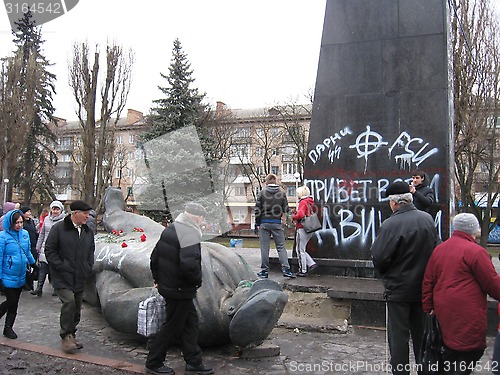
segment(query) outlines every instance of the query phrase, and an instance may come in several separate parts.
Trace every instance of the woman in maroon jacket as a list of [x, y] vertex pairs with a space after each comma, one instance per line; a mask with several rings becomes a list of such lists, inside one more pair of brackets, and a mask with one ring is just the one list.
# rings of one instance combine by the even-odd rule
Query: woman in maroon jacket
[[301, 222], [304, 217], [309, 215], [314, 204], [314, 200], [310, 195], [310, 189], [306, 186], [302, 186], [297, 189], [297, 195], [299, 202], [297, 209], [293, 214], [292, 218], [296, 223], [296, 231], [297, 235], [296, 237], [299, 262], [299, 272], [297, 276], [305, 277], [318, 267], [317, 263], [313, 259], [306, 251], [306, 247], [308, 242], [312, 236], [312, 233], [306, 233], [302, 226]]
[[481, 358], [486, 347], [487, 313], [487, 294], [499, 301], [500, 297], [500, 278], [497, 273], [486, 250], [475, 243], [475, 239], [480, 233], [480, 227], [477, 218], [472, 214], [464, 213], [456, 215], [453, 221], [454, 231], [451, 238], [436, 247], [427, 265], [422, 285], [423, 311], [430, 313], [435, 313], [440, 324], [444, 343], [446, 348], [444, 355], [444, 369], [446, 374], [470, 374], [474, 368], [477, 361]]

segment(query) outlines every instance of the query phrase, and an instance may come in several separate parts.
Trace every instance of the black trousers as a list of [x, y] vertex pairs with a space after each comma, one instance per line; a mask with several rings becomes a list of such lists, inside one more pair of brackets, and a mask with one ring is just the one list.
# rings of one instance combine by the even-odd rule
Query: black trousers
[[194, 366], [198, 366], [202, 364], [202, 351], [198, 344], [199, 325], [197, 311], [192, 299], [166, 299], [166, 321], [157, 334], [150, 347], [146, 362], [146, 367], [151, 368], [157, 368], [162, 366], [166, 356], [167, 351], [174, 345], [178, 343], [182, 352], [185, 362]]
[[6, 300], [0, 304], [0, 319], [6, 313], [9, 318], [6, 318], [6, 325], [12, 328], [15, 318], [17, 314], [18, 307], [21, 293], [22, 293], [22, 287], [20, 288], [5, 288]]
[[387, 301], [388, 313], [387, 331], [391, 358], [392, 374], [410, 375], [409, 358], [409, 339], [411, 334], [415, 359], [417, 361], [422, 341], [424, 328], [424, 311], [423, 313], [421, 302], [397, 302]]
[[484, 352], [484, 349], [477, 350], [471, 351], [458, 351], [445, 347], [445, 351], [443, 355], [444, 375], [467, 375], [471, 373], [476, 365], [477, 361], [479, 361], [482, 356]]

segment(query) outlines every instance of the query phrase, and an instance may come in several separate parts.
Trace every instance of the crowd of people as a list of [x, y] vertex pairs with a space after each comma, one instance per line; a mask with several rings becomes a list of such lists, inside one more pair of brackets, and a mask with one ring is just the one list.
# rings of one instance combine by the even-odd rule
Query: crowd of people
[[[420, 359], [426, 314], [434, 315], [439, 322], [443, 344], [440, 374], [470, 374], [486, 349], [487, 295], [500, 300], [500, 280], [487, 251], [475, 242], [481, 231], [478, 219], [471, 213], [458, 213], [452, 220], [453, 234], [442, 243], [429, 210], [434, 202], [434, 193], [427, 185], [427, 176], [420, 170], [412, 174], [412, 183], [397, 181], [388, 186], [384, 192], [393, 214], [384, 220], [370, 249], [373, 264], [385, 287], [384, 296], [387, 308], [387, 333], [392, 374], [409, 374], [410, 337], [416, 364]], [[0, 283], [7, 300], [0, 304], [0, 318], [6, 315], [3, 333], [6, 338], [17, 339], [13, 329], [21, 293], [26, 284], [26, 272], [30, 266], [38, 269], [37, 287], [29, 286], [32, 295], [40, 297], [48, 275], [56, 296], [61, 300], [60, 325], [61, 348], [65, 353], [73, 353], [84, 346], [75, 336], [80, 318], [85, 281], [91, 274], [94, 261], [94, 229], [88, 222], [96, 214], [86, 202], [74, 201], [70, 206], [70, 213], [65, 215], [63, 203], [54, 200], [50, 205], [50, 211], [38, 224], [33, 221], [30, 207], [7, 202], [3, 208], [4, 214], [0, 219]], [[150, 265], [155, 287], [165, 299], [167, 319], [150, 346], [145, 366], [148, 373], [174, 374], [174, 370], [164, 363], [167, 351], [175, 344], [180, 344], [186, 365], [186, 373], [211, 374], [215, 371], [203, 363], [201, 350], [198, 344], [199, 322], [194, 300], [202, 282], [201, 265], [201, 237], [206, 209], [198, 203], [188, 203], [184, 211], [162, 233], [151, 254]], [[307, 277], [319, 266], [306, 250], [312, 235], [302, 227], [303, 219], [313, 212], [315, 202], [307, 185], [297, 189], [297, 205], [292, 212], [292, 219], [295, 223], [298, 261], [298, 273], [292, 273], [285, 245], [284, 225], [289, 209], [286, 194], [278, 184], [277, 175], [271, 174], [265, 178], [265, 187], [257, 197], [255, 208], [256, 226], [260, 237], [261, 269], [257, 277], [269, 278], [269, 254], [271, 237], [275, 243], [284, 278]], [[500, 359], [500, 333], [495, 348], [494, 359]]]
[[[0, 305], [0, 318], [6, 315], [3, 333], [6, 338], [16, 339], [17, 335], [13, 329], [18, 309], [20, 297], [23, 289], [30, 290], [32, 295], [41, 296], [45, 280], [48, 275], [54, 290], [53, 295], [57, 295], [62, 302], [60, 318], [62, 350], [68, 353], [73, 353], [84, 346], [76, 340], [76, 327], [80, 321], [82, 297], [85, 281], [91, 273], [94, 260], [94, 231], [86, 224], [92, 208], [84, 201], [73, 201], [70, 206], [70, 214], [65, 215], [63, 203], [56, 200], [50, 204], [50, 215], [42, 216], [39, 224], [35, 223], [29, 206], [22, 206], [7, 201], [3, 207], [3, 215], [0, 219], [2, 226], [0, 233], [0, 286], [7, 299]], [[37, 287], [28, 277], [33, 270], [37, 271]]]

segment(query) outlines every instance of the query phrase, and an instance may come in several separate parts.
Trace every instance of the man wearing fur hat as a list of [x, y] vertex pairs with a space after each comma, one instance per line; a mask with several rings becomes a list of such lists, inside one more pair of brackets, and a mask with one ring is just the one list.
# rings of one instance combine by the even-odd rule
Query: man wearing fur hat
[[62, 350], [67, 353], [74, 353], [76, 349], [80, 349], [84, 346], [77, 340], [75, 335], [81, 315], [81, 311], [85, 281], [91, 274], [94, 261], [94, 254], [95, 246], [93, 233], [86, 224], [90, 214], [91, 206], [85, 202], [78, 200], [70, 204], [71, 214], [53, 225], [45, 243], [45, 255], [47, 259], [51, 276], [51, 281], [57, 294], [62, 303], [60, 318], [60, 334], [62, 341]]
[[147, 373], [162, 374], [174, 374], [174, 370], [163, 363], [169, 348], [179, 342], [181, 346], [182, 354], [186, 363], [185, 370], [187, 374], [193, 373], [200, 374], [214, 374], [213, 369], [204, 365], [202, 359], [202, 352], [198, 344], [198, 337], [199, 327], [198, 316], [194, 301], [198, 289], [202, 283], [201, 260], [201, 247], [200, 243], [202, 235], [201, 226], [206, 215], [204, 207], [195, 203], [187, 203], [185, 211], [176, 218], [173, 224], [164, 229], [151, 255], [150, 266], [155, 286], [165, 299], [167, 320], [160, 330], [151, 344], [145, 365]]
[[423, 307], [424, 311], [436, 314], [441, 329], [445, 350], [443, 357], [444, 363], [448, 365], [449, 371], [445, 368], [447, 374], [470, 374], [474, 368], [477, 361], [481, 358], [486, 347], [487, 315], [487, 294], [496, 300], [500, 300], [500, 277], [495, 270], [488, 252], [476, 243], [476, 239], [480, 234], [480, 227], [476, 216], [470, 213], [462, 213], [455, 216], [453, 223], [454, 232], [450, 238], [435, 248], [425, 271], [422, 289]]
[[422, 281], [426, 265], [435, 247], [440, 241], [432, 217], [428, 213], [418, 210], [412, 203], [413, 199], [409, 185], [404, 182], [394, 182], [387, 187], [385, 194], [389, 199], [389, 204], [393, 213], [380, 227], [376, 238], [371, 247], [372, 260], [375, 268], [382, 277], [385, 289], [384, 296], [387, 303], [388, 318], [387, 328], [392, 370], [393, 374], [410, 374], [409, 367], [409, 339], [411, 334], [415, 359], [418, 358], [424, 327], [424, 314], [422, 308], [421, 297]]

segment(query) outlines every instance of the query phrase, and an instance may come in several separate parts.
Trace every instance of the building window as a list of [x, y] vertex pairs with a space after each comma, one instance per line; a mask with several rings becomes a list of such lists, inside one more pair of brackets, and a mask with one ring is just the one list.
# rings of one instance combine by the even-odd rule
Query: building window
[[235, 129], [234, 134], [233, 132], [233, 137], [238, 138], [249, 138], [250, 136], [250, 128], [244, 127], [242, 128]]
[[282, 166], [283, 174], [287, 174], [291, 175], [295, 174], [298, 170], [297, 165], [294, 163], [283, 163]]
[[250, 145], [244, 144], [240, 145], [231, 145], [230, 148], [230, 156], [233, 157], [246, 157], [250, 156], [250, 153], [251, 149]]
[[123, 139], [122, 135], [118, 135], [117, 138], [117, 139], [116, 143], [119, 144], [123, 144]]
[[235, 196], [246, 196], [246, 187], [242, 186], [244, 187], [235, 187]]
[[61, 154], [60, 161], [66, 163], [67, 163], [71, 162], [71, 158], [69, 154], [63, 154], [62, 156]]
[[265, 175], [264, 168], [263, 166], [258, 166], [257, 165], [256, 170], [258, 176], [263, 176]]
[[255, 150], [256, 157], [263, 157], [264, 155], [264, 148], [262, 147], [257, 147]]
[[279, 166], [271, 166], [271, 173], [277, 175], [279, 174]]
[[135, 143], [135, 134], [129, 134], [129, 144], [130, 144], [134, 145]]
[[275, 148], [273, 148], [272, 151], [272, 155], [275, 156], [279, 155], [279, 148], [277, 147]]
[[121, 179], [121, 171], [122, 173], [121, 169], [116, 169], [115, 172], [115, 178], [119, 179], [120, 177]]
[[71, 171], [66, 169], [64, 169], [59, 172], [59, 177], [62, 178], [70, 178], [71, 176]]
[[296, 196], [296, 190], [295, 186], [287, 186], [287, 195], [290, 196]]
[[71, 146], [72, 142], [72, 138], [70, 137], [64, 137], [60, 139], [60, 145], [63, 146]]

